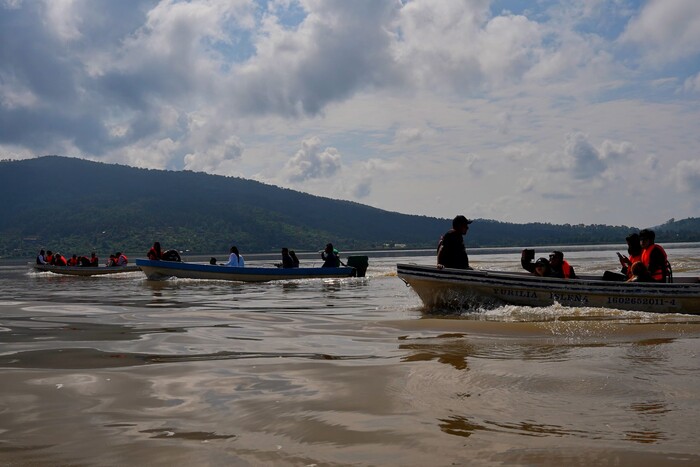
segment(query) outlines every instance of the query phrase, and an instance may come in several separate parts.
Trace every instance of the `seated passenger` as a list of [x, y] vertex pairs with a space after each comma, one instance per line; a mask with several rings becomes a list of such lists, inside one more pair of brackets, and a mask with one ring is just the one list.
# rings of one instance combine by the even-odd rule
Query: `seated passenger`
[[229, 262], [225, 264], [225, 266], [234, 267], [244, 267], [245, 261], [244, 263], [244, 258], [240, 254], [238, 249], [236, 246], [232, 246], [230, 250]]
[[290, 250], [289, 252], [290, 256], [292, 259], [294, 268], [298, 268], [300, 264], [300, 262], [296, 255], [294, 250]]
[[76, 254], [73, 254], [71, 258], [69, 260], [68, 258], [67, 265], [70, 266], [78, 266], [78, 258]]
[[67, 266], [67, 262], [65, 258], [58, 252], [54, 254], [53, 260], [53, 264], [57, 266]]
[[642, 250], [641, 261], [646, 267], [653, 280], [657, 282], [667, 282], [671, 275], [671, 268], [665, 250], [659, 245], [655, 243], [655, 234], [652, 230], [644, 229], [639, 234]]
[[533, 262], [535, 251], [531, 249], [524, 249], [521, 254], [521, 266], [532, 274], [542, 277], [551, 277], [552, 273], [549, 260], [543, 257], [539, 258], [536, 262]]
[[289, 252], [288, 248], [282, 248], [281, 252], [282, 258], [281, 268], [294, 268], [294, 261]]
[[163, 255], [162, 256], [161, 246], [159, 242], [154, 242], [153, 246], [150, 248], [147, 254], [147, 258], [150, 260], [161, 260]]
[[45, 258], [46, 264], [54, 265], [54, 256], [51, 250], [47, 250]]
[[91, 253], [90, 262], [90, 266], [93, 267], [98, 267], [99, 265], [99, 258], [97, 257], [95, 252], [93, 252]]
[[91, 265], [91, 259], [85, 256], [80, 256], [78, 259], [78, 265], [82, 267], [90, 267]]
[[121, 252], [117, 252], [115, 255], [116, 259], [115, 264], [117, 266], [127, 266], [128, 262], [128, 258], [123, 254]]
[[324, 262], [322, 267], [340, 267], [340, 259], [337, 250], [333, 247], [332, 243], [328, 243], [325, 248], [321, 253], [321, 256]]
[[45, 257], [45, 252], [42, 248], [36, 258], [36, 264], [45, 264], [47, 263]]
[[108, 267], [112, 267], [116, 266], [116, 258], [114, 254], [110, 254], [109, 258], [106, 263], [107, 268]]
[[604, 271], [603, 280], [612, 281], [626, 281], [632, 277], [631, 268], [632, 264], [641, 260], [642, 249], [639, 236], [636, 232], [626, 236], [627, 250], [628, 255], [623, 255], [618, 252], [617, 254], [621, 267], [621, 272], [617, 273], [609, 271]]
[[630, 266], [631, 273], [631, 277], [626, 282], [656, 282], [650, 274], [646, 267], [641, 261], [637, 261]]
[[554, 277], [568, 279], [576, 279], [576, 275], [574, 269], [564, 258], [564, 254], [560, 251], [553, 251], [549, 256], [549, 263], [551, 270], [551, 277]]

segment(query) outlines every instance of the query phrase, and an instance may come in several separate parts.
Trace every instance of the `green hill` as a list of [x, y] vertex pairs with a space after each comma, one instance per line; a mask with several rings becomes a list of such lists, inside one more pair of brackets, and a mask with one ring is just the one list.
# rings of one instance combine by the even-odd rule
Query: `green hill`
[[[226, 252], [233, 243], [246, 252], [277, 252], [283, 245], [299, 250], [319, 250], [330, 240], [342, 250], [383, 248], [397, 244], [410, 248], [434, 248], [441, 234], [449, 228], [450, 220], [390, 212], [351, 202], [328, 199], [249, 180], [183, 171], [150, 170], [55, 156], [48, 156], [21, 161], [0, 161], [0, 256], [33, 256], [38, 248], [44, 247], [69, 253], [84, 253], [94, 250], [102, 254], [119, 250], [142, 254], [156, 239], [166, 247], [198, 253]], [[596, 225], [515, 224], [479, 219], [468, 235], [468, 246], [508, 246], [558, 244], [621, 243], [632, 227]], [[664, 237], [689, 241], [700, 240], [697, 218], [664, 224], [658, 239], [663, 242]]]

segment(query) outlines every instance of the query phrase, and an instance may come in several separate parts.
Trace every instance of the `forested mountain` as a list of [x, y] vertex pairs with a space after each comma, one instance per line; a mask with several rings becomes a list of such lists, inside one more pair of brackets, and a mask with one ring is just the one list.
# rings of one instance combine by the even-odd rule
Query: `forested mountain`
[[[150, 170], [55, 156], [48, 156], [35, 159], [0, 162], [0, 256], [32, 256], [39, 247], [50, 248], [67, 253], [96, 251], [102, 254], [118, 250], [143, 254], [156, 239], [166, 247], [198, 253], [226, 252], [233, 243], [246, 252], [277, 252], [283, 245], [299, 250], [318, 250], [330, 241], [343, 250], [383, 248], [397, 244], [410, 248], [434, 247], [441, 234], [449, 228], [450, 220], [390, 212], [351, 202], [328, 199], [249, 180], [183, 171]], [[479, 219], [469, 232], [468, 246], [510, 246], [556, 244], [621, 243], [632, 228], [628, 226], [527, 224], [515, 224]], [[699, 218], [665, 223], [657, 239], [700, 240]], [[469, 216], [467, 205], [463, 214]]]

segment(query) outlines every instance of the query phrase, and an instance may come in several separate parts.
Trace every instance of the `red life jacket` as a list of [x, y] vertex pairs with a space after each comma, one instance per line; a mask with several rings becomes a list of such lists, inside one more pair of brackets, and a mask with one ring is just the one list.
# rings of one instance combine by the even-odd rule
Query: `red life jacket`
[[566, 279], [570, 278], [571, 272], [571, 267], [569, 263], [565, 260], [562, 260], [562, 271], [565, 279]]
[[[125, 254], [121, 254], [117, 259], [116, 257], [116, 264], [119, 265], [127, 265], [128, 263], [128, 259]], [[123, 261], [122, 259], [123, 257]]]
[[66, 266], [67, 264], [66, 260], [63, 256], [59, 255], [57, 255], [55, 261], [55, 265], [60, 266]]
[[626, 273], [629, 279], [630, 278], [634, 277], [631, 270], [633, 268], [631, 267], [635, 262], [639, 262], [642, 261], [642, 254], [638, 255], [630, 255], [629, 258], [630, 262], [628, 266], [626, 266]]
[[649, 265], [652, 251], [656, 249], [660, 250], [663, 255], [663, 265], [659, 268], [653, 271], [649, 270], [651, 277], [656, 281], [663, 281], [669, 276], [667, 255], [664, 249], [660, 245], [656, 244], [653, 244], [642, 251], [641, 260], [646, 267], [649, 268]]
[[51, 264], [53, 260], [53, 254], [49, 255], [47, 255], [45, 256], [45, 260], [47, 264]]
[[71, 257], [67, 262], [69, 266], [77, 266], [78, 264], [78, 260], [77, 258], [73, 258]]

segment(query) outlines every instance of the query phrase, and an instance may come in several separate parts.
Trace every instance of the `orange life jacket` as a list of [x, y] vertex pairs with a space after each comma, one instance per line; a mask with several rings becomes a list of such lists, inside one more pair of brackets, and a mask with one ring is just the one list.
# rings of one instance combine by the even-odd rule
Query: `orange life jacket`
[[562, 271], [565, 279], [566, 279], [570, 278], [571, 272], [571, 267], [569, 263], [565, 260], [563, 260], [562, 263]]
[[629, 258], [630, 262], [628, 266], [626, 266], [626, 273], [629, 279], [630, 278], [634, 277], [631, 270], [633, 268], [631, 267], [635, 262], [639, 262], [642, 261], [642, 255], [641, 253], [638, 255], [630, 255]]
[[72, 257], [68, 260], [67, 264], [70, 266], [77, 266], [78, 264], [78, 259], [76, 258], [72, 258]]
[[66, 266], [67, 264], [66, 260], [63, 256], [59, 255], [57, 255], [55, 261], [55, 265], [60, 266]]
[[53, 260], [53, 254], [49, 255], [46, 255], [45, 258], [46, 263], [51, 264]]
[[660, 245], [656, 244], [651, 245], [642, 251], [641, 260], [646, 267], [649, 268], [649, 265], [652, 251], [656, 249], [660, 250], [663, 255], [663, 265], [659, 268], [653, 271], [649, 270], [651, 277], [656, 281], [663, 281], [669, 276], [667, 255], [664, 249]]
[[[117, 258], [116, 259], [116, 264], [120, 265], [123, 263], [123, 265], [127, 265], [128, 263], [128, 259], [126, 255], [122, 254]], [[123, 257], [123, 261], [122, 260]]]

